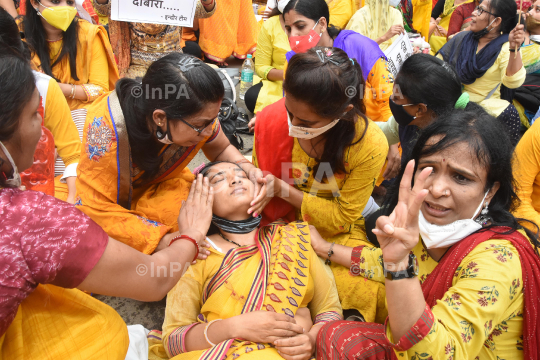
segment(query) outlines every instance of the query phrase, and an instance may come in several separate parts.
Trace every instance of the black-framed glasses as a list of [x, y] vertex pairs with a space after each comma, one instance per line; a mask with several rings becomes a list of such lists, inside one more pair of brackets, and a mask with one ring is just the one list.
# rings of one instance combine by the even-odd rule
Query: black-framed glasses
[[202, 132], [215, 121], [215, 119], [207, 121], [207, 123], [200, 128], [195, 127], [191, 124], [181, 118], [178, 119], [198, 133], [198, 135], [201, 135]]
[[479, 16], [480, 16], [484, 13], [487, 13], [495, 17], [497, 17], [499, 16], [495, 14], [490, 12], [479, 6], [477, 6], [474, 11], [476, 11], [478, 15]]

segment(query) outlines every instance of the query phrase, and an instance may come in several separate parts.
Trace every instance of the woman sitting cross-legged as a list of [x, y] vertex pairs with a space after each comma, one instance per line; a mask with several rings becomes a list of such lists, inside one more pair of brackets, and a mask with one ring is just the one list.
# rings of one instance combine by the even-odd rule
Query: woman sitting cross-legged
[[[401, 177], [398, 203], [390, 216], [379, 217], [375, 230], [381, 249], [357, 248], [347, 254], [352, 272], [369, 279], [385, 282], [388, 314], [386, 325], [337, 322], [325, 326], [319, 334], [317, 354], [319, 359], [358, 359], [539, 359], [540, 317], [539, 311], [540, 260], [534, 246], [538, 246], [537, 236], [521, 227], [517, 219], [510, 212], [517, 201], [512, 173], [512, 145], [503, 125], [481, 110], [470, 111], [455, 110], [432, 123], [422, 132], [412, 152], [410, 161]], [[337, 247], [335, 256], [344, 256]]]
[[214, 193], [213, 222], [216, 232], [207, 239], [211, 245], [209, 258], [194, 265], [168, 294], [163, 333], [150, 332], [150, 359], [171, 358], [178, 359], [237, 359], [309, 359], [314, 355], [316, 337], [322, 325], [330, 321], [342, 319], [340, 303], [333, 278], [311, 247], [310, 238], [319, 234], [316, 230], [305, 223], [297, 222], [289, 224], [279, 221], [259, 228], [261, 217], [254, 218], [247, 213], [254, 196], [254, 186], [243, 169], [234, 163], [226, 162], [215, 162], [207, 165], [201, 171]]

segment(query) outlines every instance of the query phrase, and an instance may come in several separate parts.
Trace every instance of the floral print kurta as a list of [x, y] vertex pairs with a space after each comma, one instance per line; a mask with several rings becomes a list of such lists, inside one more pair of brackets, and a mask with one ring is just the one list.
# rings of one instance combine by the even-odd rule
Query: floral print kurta
[[[468, 254], [457, 268], [451, 287], [432, 309], [426, 306], [425, 312], [419, 320], [399, 342], [393, 340], [387, 320], [387, 337], [395, 345], [397, 358], [414, 360], [433, 359], [455, 360], [459, 359], [500, 360], [523, 359], [522, 333], [524, 304], [522, 270], [518, 253], [512, 244], [505, 240], [489, 240], [480, 244]], [[385, 282], [382, 268], [382, 252], [380, 248], [354, 249], [351, 272], [375, 281]], [[422, 284], [438, 264], [429, 255], [421, 241], [413, 250], [419, 262], [419, 279]]]

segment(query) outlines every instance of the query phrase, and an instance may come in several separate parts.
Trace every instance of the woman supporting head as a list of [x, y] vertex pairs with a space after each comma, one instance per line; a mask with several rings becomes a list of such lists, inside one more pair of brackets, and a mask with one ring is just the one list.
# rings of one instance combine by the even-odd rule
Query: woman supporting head
[[157, 331], [150, 334], [159, 336], [161, 341], [151, 341], [151, 352], [163, 355], [163, 349], [169, 358], [181, 354], [192, 357], [208, 356], [219, 351], [229, 359], [235, 359], [252, 352], [257, 353], [248, 355], [266, 359], [279, 359], [286, 356], [297, 356], [308, 359], [314, 354], [315, 339], [322, 325], [333, 320], [342, 319], [338, 295], [333, 281], [310, 246], [310, 238], [318, 232], [305, 223], [297, 222], [288, 224], [280, 220], [264, 227], [258, 227], [260, 220], [250, 218], [247, 212], [254, 197], [254, 187], [244, 170], [233, 162], [213, 162], [202, 168], [201, 173], [209, 183], [214, 197], [213, 206], [213, 223], [219, 232], [208, 237], [212, 246], [208, 258], [193, 267], [168, 295], [165, 320], [162, 336]]
[[199, 184], [192, 190], [178, 219], [180, 225], [179, 236], [169, 243], [169, 247], [156, 256], [145, 255], [111, 238], [94, 222], [70, 204], [39, 192], [20, 189], [21, 181], [18, 172], [27, 170], [32, 164], [36, 147], [41, 136], [42, 119], [38, 111], [40, 100], [33, 73], [27, 60], [1, 52], [0, 57], [0, 96], [4, 102], [0, 108], [0, 221], [0, 247], [5, 250], [0, 255], [0, 267], [11, 270], [0, 278], [0, 296], [4, 299], [0, 314], [0, 335], [3, 340], [0, 346], [0, 356], [30, 359], [53, 359], [76, 356], [83, 358], [124, 358], [130, 343], [125, 323], [114, 310], [77, 289], [112, 296], [129, 297], [143, 301], [157, 301], [163, 298], [182, 275], [181, 271], [171, 273], [157, 280], [148, 269], [154, 266], [166, 268], [187, 268], [198, 255], [198, 243], [203, 243], [211, 218], [212, 196], [201, 176]]
[[[267, 198], [268, 205], [263, 212], [263, 224], [282, 218], [292, 221], [296, 219], [307, 221], [316, 228], [323, 238], [341, 245], [370, 245], [366, 241], [362, 211], [365, 207], [373, 190], [374, 183], [384, 163], [387, 151], [387, 142], [382, 133], [364, 114], [364, 105], [360, 93], [363, 88], [363, 75], [358, 62], [340, 49], [317, 47], [291, 58], [284, 84], [286, 98], [260, 111], [255, 129], [254, 162], [262, 170], [271, 174], [266, 177], [269, 192], [274, 198]], [[382, 321], [384, 316], [383, 287], [375, 283], [359, 281], [351, 285], [348, 269], [333, 262], [337, 261], [333, 256], [330, 260], [344, 308], [360, 311], [367, 319]], [[317, 247], [317, 242], [313, 239], [313, 246], [319, 256], [326, 260], [330, 256], [329, 249], [323, 250]], [[365, 298], [352, 297], [355, 290], [371, 294]]]
[[151, 253], [164, 247], [176, 233], [178, 211], [187, 196], [194, 176], [186, 166], [201, 148], [210, 160], [222, 160], [235, 161], [250, 174], [250, 179], [255, 182], [258, 197], [265, 197], [266, 187], [256, 180], [262, 181], [262, 174], [232, 146], [221, 130], [217, 117], [224, 93], [223, 83], [215, 71], [200, 60], [189, 55], [172, 53], [151, 64], [141, 83], [131, 79], [123, 79], [118, 82], [116, 91], [95, 101], [88, 111], [83, 139], [84, 153], [79, 164], [79, 175], [77, 185], [79, 198], [76, 205], [107, 231], [109, 235], [145, 253]]
[[[539, 335], [537, 280], [540, 264], [536, 247], [538, 243], [537, 236], [524, 230], [510, 213], [517, 200], [512, 173], [512, 146], [503, 126], [481, 110], [457, 110], [442, 116], [422, 132], [411, 154], [411, 161], [401, 176], [400, 203], [389, 217], [379, 217], [375, 231], [382, 248], [372, 253], [363, 248], [353, 255], [352, 267], [360, 266], [359, 274], [366, 276], [366, 268], [379, 275], [370, 278], [385, 282], [389, 317], [388, 328], [341, 323], [333, 323], [319, 333], [319, 354], [330, 352], [329, 358], [339, 353], [344, 340], [354, 337], [354, 344], [348, 343], [349, 354], [369, 348], [395, 358], [422, 353], [432, 357], [468, 358], [497, 356], [511, 358], [538, 358], [537, 344]], [[344, 335], [326, 342], [323, 338], [338, 329]], [[361, 333], [371, 327], [372, 335], [369, 339]], [[382, 255], [383, 265], [378, 261]]]
[[496, 117], [505, 124], [514, 144], [519, 140], [521, 124], [516, 108], [511, 104], [514, 95], [512, 89], [516, 89], [523, 84], [526, 72], [523, 65], [519, 49], [524, 39], [523, 24], [516, 25], [516, 2], [512, 0], [485, 0], [473, 11], [470, 31], [462, 32], [454, 37], [439, 51], [438, 56], [452, 65], [456, 70], [466, 92], [470, 94], [471, 100], [481, 105], [487, 112]]
[[387, 121], [391, 114], [388, 103], [389, 98], [391, 94], [393, 82], [393, 76], [388, 70], [386, 60], [383, 53], [376, 42], [351, 30], [341, 30], [332, 25], [330, 20], [328, 6], [324, 0], [291, 0], [283, 10], [286, 31], [288, 36], [292, 51], [287, 53], [288, 62], [297, 53], [302, 53], [316, 46], [332, 47], [341, 49], [346, 52], [348, 56], [356, 61], [360, 66], [366, 84], [362, 92], [355, 94], [365, 99], [367, 117], [375, 121]]

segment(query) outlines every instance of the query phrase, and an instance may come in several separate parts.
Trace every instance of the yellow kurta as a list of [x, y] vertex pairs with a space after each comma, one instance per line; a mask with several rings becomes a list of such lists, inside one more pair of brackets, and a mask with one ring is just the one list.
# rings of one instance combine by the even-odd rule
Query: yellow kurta
[[[515, 210], [514, 215], [519, 218], [523, 218], [532, 221], [540, 226], [540, 122], [536, 121], [523, 136], [517, 145], [515, 151], [515, 160], [513, 164], [513, 168], [514, 176], [518, 184], [517, 190], [517, 194], [521, 202], [520, 206]], [[527, 225], [531, 230], [537, 232], [533, 225]]]
[[[188, 271], [168, 294], [166, 310], [161, 342], [150, 339], [150, 358], [197, 359], [203, 354], [205, 350], [186, 352], [184, 340], [187, 332], [193, 325], [218, 319], [226, 319], [242, 314], [254, 282], [260, 283], [261, 279], [256, 274], [261, 262], [261, 251], [254, 246], [237, 248], [226, 255], [212, 247], [210, 257], [190, 267]], [[269, 276], [265, 290], [263, 310], [284, 313], [283, 308], [288, 309], [287, 314], [294, 315], [297, 308], [309, 308], [314, 325], [341, 319], [341, 310], [334, 281], [310, 245], [309, 228], [306, 223], [293, 223], [287, 226], [276, 225], [275, 235], [270, 239], [271, 249]], [[269, 345], [237, 340], [227, 353], [227, 359], [282, 359], [277, 350]], [[215, 288], [206, 298], [205, 294], [209, 287], [216, 286], [211, 282], [218, 272], [224, 276], [227, 260], [233, 258], [239, 260], [242, 256], [232, 254], [245, 252], [251, 249], [255, 250], [253, 254], [243, 260], [239, 266], [235, 268], [219, 287]], [[301, 267], [301, 275], [297, 275], [298, 270], [297, 266]]]
[[358, 8], [358, 5], [355, 0], [327, 0], [327, 5], [328, 3], [330, 17], [329, 22], [330, 24], [343, 29], [347, 24], [351, 18]]
[[280, 21], [280, 16], [275, 16], [265, 21], [259, 33], [257, 45], [257, 51], [255, 59], [255, 70], [257, 74], [262, 80], [263, 85], [259, 93], [255, 109], [255, 113], [262, 110], [266, 106], [271, 104], [277, 101], [283, 97], [282, 81], [272, 81], [267, 79], [267, 75], [272, 69], [283, 70], [286, 60], [285, 54], [291, 50], [287, 36], [282, 27]]
[[[463, 84], [463, 91], [469, 92], [470, 100], [479, 104], [489, 113], [495, 117], [499, 116], [510, 104], [509, 102], [500, 98], [500, 83], [504, 84], [507, 88], [514, 89], [519, 87], [524, 83], [526, 75], [525, 67], [523, 67], [512, 76], [506, 76], [506, 70], [508, 65], [510, 53], [509, 48], [509, 42], [502, 44], [502, 48], [497, 58], [494, 63], [484, 74], [484, 75], [471, 84], [467, 85]], [[485, 100], [488, 95], [496, 86], [499, 86], [489, 99]], [[442, 59], [442, 54], [437, 56]]]
[[[522, 333], [524, 304], [522, 269], [518, 253], [509, 240], [491, 240], [481, 243], [466, 256], [458, 267], [450, 288], [432, 309], [435, 318], [430, 333], [405, 352], [396, 351], [397, 359], [483, 359], [488, 360], [513, 359], [523, 359]], [[384, 283], [385, 279], [382, 268], [382, 253], [381, 249], [363, 248], [360, 257], [360, 274], [368, 279]], [[413, 250], [419, 262], [419, 279], [422, 284], [438, 263], [430, 257], [421, 240]], [[386, 332], [393, 344], [398, 339], [392, 339], [389, 325]]]
[[[352, 17], [347, 25], [346, 29], [355, 31], [375, 41], [378, 38], [382, 36], [394, 25], [403, 25], [403, 17], [399, 10], [388, 5], [388, 2], [380, 3], [374, 0], [368, 0], [365, 6], [356, 12]], [[397, 39], [398, 35], [395, 36], [386, 41], [382, 42], [379, 46], [383, 52]]]
[[[348, 174], [337, 174], [329, 179], [327, 183], [321, 184], [314, 179], [313, 167], [317, 163], [305, 153], [295, 138], [292, 154], [294, 184], [295, 188], [304, 192], [302, 207], [297, 213], [297, 218], [307, 222], [316, 227], [322, 237], [328, 241], [351, 247], [363, 245], [372, 246], [367, 240], [362, 212], [368, 201], [387, 155], [388, 143], [383, 133], [371, 120], [363, 140], [345, 150], [344, 162]], [[384, 285], [349, 276], [349, 269], [332, 263], [332, 270], [336, 279], [337, 287], [343, 309], [358, 309], [368, 322], [383, 322], [387, 314], [384, 300], [385, 294]], [[356, 125], [357, 141], [363, 132], [364, 122], [359, 120]], [[253, 152], [253, 162], [257, 166], [257, 151], [263, 151], [254, 147]], [[326, 169], [322, 165], [319, 171]], [[327, 168], [327, 175], [331, 169]]]
[[[63, 84], [67, 84], [82, 85], [87, 95], [87, 101], [67, 98], [71, 110], [85, 108], [99, 96], [110, 91], [114, 90], [115, 84], [119, 77], [118, 72], [106, 30], [101, 26], [91, 24], [83, 20], [78, 20], [79, 27], [78, 40], [79, 45], [76, 62], [78, 80], [73, 79], [71, 75], [71, 70], [67, 56], [59, 64], [52, 68], [52, 75]], [[55, 42], [49, 42], [50, 56], [52, 65], [60, 53], [63, 42], [64, 41], [60, 40]], [[40, 70], [41, 62], [36, 55], [31, 62]]]
[[129, 344], [127, 326], [115, 310], [107, 305], [76, 289], [66, 289], [51, 285], [39, 285], [20, 305], [16, 316], [4, 335], [0, 339], [0, 359], [49, 360], [67, 359], [74, 360], [87, 360], [91, 359], [100, 360], [121, 360], [125, 359]]
[[42, 104], [44, 108], [44, 114], [43, 123], [46, 128], [50, 130], [53, 135], [56, 148], [59, 156], [67, 167], [68, 166], [79, 162], [81, 147], [81, 143], [77, 129], [72, 119], [70, 110], [65, 97], [62, 92], [57, 82], [52, 78], [43, 74], [35, 73], [36, 80], [36, 84], [42, 98]]
[[[177, 220], [182, 200], [186, 200], [194, 177], [187, 165], [206, 142], [214, 139], [220, 129], [217, 119], [213, 126], [214, 132], [209, 138], [202, 138], [197, 145], [187, 148], [172, 145], [164, 146], [162, 150], [162, 166], [154, 179], [142, 180], [144, 172], [135, 166], [131, 167], [130, 173], [124, 173], [120, 163], [123, 157], [118, 155], [119, 137], [124, 138], [119, 134], [118, 125], [114, 125], [108, 105], [109, 95], [104, 95], [96, 100], [88, 109], [87, 118], [84, 129], [81, 159], [78, 167], [77, 188], [77, 207], [101, 226], [111, 237], [147, 254], [152, 253], [164, 235], [178, 230]], [[122, 189], [121, 183], [123, 178], [129, 185], [131, 199], [129, 209], [120, 204]]]

